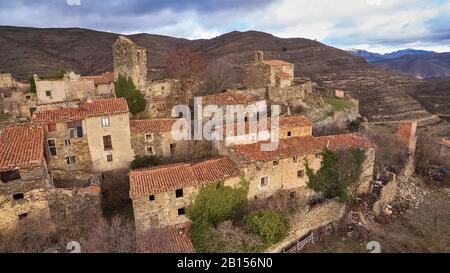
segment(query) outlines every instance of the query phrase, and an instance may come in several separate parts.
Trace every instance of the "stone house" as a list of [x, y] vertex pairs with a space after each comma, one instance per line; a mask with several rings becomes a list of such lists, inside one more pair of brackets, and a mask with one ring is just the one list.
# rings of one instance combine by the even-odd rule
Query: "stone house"
[[137, 170], [131, 171], [129, 175], [130, 181], [130, 196], [132, 200], [136, 227], [138, 231], [144, 231], [151, 228], [182, 224], [189, 222], [186, 216], [186, 208], [195, 198], [199, 191], [200, 187], [213, 183], [223, 182], [227, 185], [234, 186], [240, 182], [241, 173], [239, 169], [229, 158], [221, 157], [197, 163], [183, 163], [161, 166], [153, 168]]
[[308, 178], [306, 174], [305, 159], [307, 159], [312, 169], [316, 171], [320, 169], [322, 160], [320, 153], [323, 149], [328, 148], [332, 150], [351, 148], [361, 148], [366, 150], [366, 159], [363, 165], [363, 170], [359, 184], [359, 192], [369, 192], [373, 174], [374, 156], [374, 146], [370, 141], [360, 136], [352, 134], [345, 134], [343, 135], [337, 135], [321, 137], [305, 136], [285, 138], [281, 139], [275, 151], [263, 151], [261, 145], [268, 142], [260, 142], [252, 144], [242, 145], [237, 145], [230, 147], [227, 154], [232, 160], [238, 164], [245, 175], [245, 178], [250, 182], [248, 198], [253, 199], [257, 198], [262, 199], [269, 197], [279, 190], [293, 190], [301, 188], [305, 188]]
[[17, 81], [13, 78], [11, 74], [6, 73], [4, 74], [0, 74], [0, 113], [9, 114], [21, 118], [30, 118], [32, 114], [36, 108], [36, 94], [29, 92], [29, 85], [21, 83]]
[[44, 156], [44, 132], [42, 127], [36, 125], [26, 124], [20, 125], [10, 125], [0, 132], [0, 232], [4, 232], [20, 223], [21, 220], [32, 217], [37, 217], [44, 220], [50, 220], [50, 211], [47, 197], [49, 188], [51, 184]]
[[36, 112], [32, 120], [43, 125], [45, 132], [45, 146], [48, 163], [52, 174], [56, 176], [83, 180], [88, 178], [93, 173], [98, 173], [127, 168], [133, 159], [133, 153], [131, 149], [131, 139], [128, 104], [124, 98], [114, 98], [90, 101], [84, 101], [76, 108], [65, 108]]
[[96, 96], [96, 98], [114, 98], [115, 96], [115, 84], [114, 74], [111, 72], [106, 72], [101, 75], [87, 76], [82, 77], [82, 79], [92, 81], [94, 82], [94, 92]]
[[294, 77], [294, 64], [285, 61], [279, 60], [264, 60], [264, 55], [262, 51], [255, 51], [255, 58], [253, 62], [247, 66], [247, 77], [246, 84], [248, 88], [262, 88], [268, 86], [282, 88], [290, 87], [293, 83]]
[[172, 125], [179, 119], [175, 118], [162, 118], [160, 119], [132, 120], [130, 121], [131, 131], [131, 145], [134, 152], [135, 156], [154, 156], [170, 160], [180, 160], [190, 158], [190, 140], [185, 140], [177, 141], [172, 138]]
[[[265, 119], [264, 122], [266, 122], [265, 128], [259, 126], [264, 126], [258, 122], [249, 122], [235, 123], [232, 129], [224, 125], [223, 132], [223, 138], [214, 140], [213, 143], [213, 150], [218, 153], [226, 153], [226, 148], [235, 145], [256, 143], [260, 141], [265, 141], [271, 139], [271, 119]], [[280, 139], [293, 137], [306, 136], [311, 136], [313, 124], [304, 116], [296, 115], [291, 116], [280, 116], [279, 119], [278, 129]]]

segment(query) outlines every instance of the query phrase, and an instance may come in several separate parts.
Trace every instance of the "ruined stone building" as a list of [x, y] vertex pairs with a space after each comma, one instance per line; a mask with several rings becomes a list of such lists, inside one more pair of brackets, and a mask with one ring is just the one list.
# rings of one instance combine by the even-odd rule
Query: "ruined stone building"
[[285, 61], [279, 60], [264, 60], [264, 55], [262, 51], [255, 51], [255, 57], [254, 62], [247, 66], [247, 78], [246, 83], [247, 87], [251, 89], [258, 88], [263, 88], [267, 86], [273, 87], [284, 88], [289, 87], [292, 85], [294, 78], [294, 64]]
[[114, 86], [114, 79], [111, 73], [106, 73], [100, 76], [95, 76], [83, 77], [73, 72], [67, 72], [62, 79], [54, 78], [46, 78], [42, 79], [38, 76], [34, 74], [34, 80], [36, 84], [37, 101], [38, 105], [52, 104], [77, 100], [81, 100], [87, 98], [93, 99], [98, 98], [111, 98], [115, 97]]
[[142, 253], [194, 253], [195, 251], [189, 235], [190, 224], [183, 224], [181, 225], [174, 225], [161, 228], [151, 228], [146, 231], [142, 236], [139, 241], [140, 242], [139, 251]]
[[87, 179], [93, 173], [98, 173], [127, 168], [134, 157], [131, 147], [131, 137], [128, 105], [125, 99], [119, 98], [89, 101], [85, 100], [76, 108], [62, 108], [53, 110], [37, 111], [32, 121], [42, 124], [45, 130], [45, 150], [49, 166], [52, 174], [62, 178]]
[[147, 53], [145, 48], [137, 46], [135, 43], [128, 38], [120, 35], [113, 46], [113, 54], [114, 76], [116, 81], [120, 75], [127, 77], [131, 77], [134, 83], [139, 90], [145, 90], [147, 86]]
[[26, 218], [35, 217], [45, 220], [50, 218], [50, 213], [48, 199], [48, 189], [50, 186], [50, 179], [48, 175], [46, 163], [44, 157], [44, 132], [41, 126], [28, 124], [21, 125], [11, 125], [0, 132], [0, 233], [9, 230]]
[[9, 114], [16, 117], [25, 118], [30, 118], [33, 112], [36, 108], [36, 94], [30, 93], [29, 85], [18, 82], [14, 80], [10, 73], [5, 74], [0, 74], [0, 113]]
[[184, 163], [168, 165], [153, 168], [131, 171], [129, 175], [130, 181], [130, 196], [133, 201], [133, 208], [136, 226], [137, 230], [144, 231], [150, 228], [159, 227], [163, 227], [185, 223], [189, 221], [186, 215], [186, 208], [195, 198], [201, 186], [213, 183], [223, 182], [227, 185], [234, 186], [240, 182], [241, 173], [237, 165], [228, 158], [217, 158], [197, 163]]

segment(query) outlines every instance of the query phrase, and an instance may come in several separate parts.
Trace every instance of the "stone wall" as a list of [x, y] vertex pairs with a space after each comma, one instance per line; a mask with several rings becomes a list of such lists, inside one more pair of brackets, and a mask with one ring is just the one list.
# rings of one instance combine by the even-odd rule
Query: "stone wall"
[[65, 225], [68, 218], [72, 217], [76, 217], [82, 214], [87, 214], [94, 217], [96, 216], [101, 217], [101, 194], [99, 186], [90, 186], [85, 188], [66, 189], [56, 188], [52, 188], [49, 192], [49, 201], [52, 218], [56, 225]]
[[[35, 217], [43, 219], [50, 219], [50, 213], [47, 195], [50, 184], [45, 164], [38, 167], [25, 169], [20, 169], [21, 179], [10, 181], [6, 183], [0, 181], [0, 232], [4, 232], [20, 223], [19, 215], [24, 218]], [[15, 200], [12, 196], [18, 194], [23, 194], [23, 198]]]
[[375, 148], [370, 148], [372, 149], [367, 149], [365, 152], [365, 159], [363, 163], [362, 164], [362, 172], [359, 179], [357, 183], [358, 188], [357, 189], [357, 194], [365, 194], [370, 193], [371, 189], [371, 184], [373, 180], [374, 170], [375, 152]]

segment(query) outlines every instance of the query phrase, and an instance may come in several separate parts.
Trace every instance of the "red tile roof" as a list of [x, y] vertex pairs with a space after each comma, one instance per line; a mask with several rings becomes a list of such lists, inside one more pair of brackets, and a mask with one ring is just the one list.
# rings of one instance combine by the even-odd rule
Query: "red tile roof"
[[0, 171], [11, 170], [17, 168], [36, 166], [42, 164], [44, 157], [44, 135], [43, 128], [36, 125], [27, 124], [21, 125], [18, 124], [14, 125], [10, 125], [0, 132]]
[[240, 176], [240, 171], [234, 163], [229, 158], [223, 157], [195, 164], [184, 163], [161, 166], [154, 168], [137, 170], [131, 171], [129, 175], [130, 181], [130, 195], [133, 200], [147, 196], [175, 190], [191, 186], [198, 186], [219, 181], [230, 178]]
[[275, 66], [294, 65], [293, 64], [285, 61], [279, 60], [266, 60], [264, 61], [263, 62], [263, 63], [268, 65]]
[[100, 75], [90, 76], [86, 76], [82, 77], [83, 79], [95, 81], [94, 82], [95, 85], [104, 84], [108, 84], [114, 82], [114, 74], [111, 72], [107, 72]]
[[233, 147], [234, 151], [241, 155], [247, 160], [251, 162], [258, 161], [267, 161], [284, 158], [299, 156], [303, 156], [320, 151], [327, 147], [332, 150], [343, 148], [348, 148], [352, 147], [357, 148], [373, 148], [374, 146], [369, 140], [360, 136], [353, 134], [341, 134], [343, 135], [338, 135], [318, 137], [309, 136], [295, 137], [279, 140], [279, 145], [275, 151], [262, 151], [261, 144], [266, 143], [266, 144], [270, 143], [266, 141], [253, 144], [243, 145], [237, 145]]
[[307, 118], [305, 116], [297, 115], [294, 115], [290, 116], [281, 116], [279, 121], [280, 125], [280, 127], [296, 127], [311, 126], [313, 125], [311, 121]]
[[47, 110], [34, 113], [33, 120], [37, 122], [49, 122], [53, 123], [60, 122], [66, 122], [82, 120], [89, 117], [103, 116], [107, 116], [128, 113], [128, 106], [127, 101], [123, 98], [114, 98], [108, 99], [95, 100], [91, 102], [82, 102], [78, 108], [64, 108], [53, 110]]
[[179, 119], [177, 118], [162, 118], [160, 119], [154, 119], [136, 120], [132, 120], [130, 121], [131, 133], [136, 134], [148, 133], [169, 132], [171, 131], [173, 123]]
[[192, 243], [188, 234], [189, 230], [189, 225], [182, 225], [178, 226], [170, 226], [162, 228], [151, 228], [141, 236], [140, 243], [140, 249], [142, 253], [194, 253], [195, 251]]
[[247, 105], [253, 103], [252, 99], [238, 91], [236, 91], [228, 90], [228, 91], [220, 93], [213, 94], [205, 96], [202, 97], [202, 104], [205, 105]]

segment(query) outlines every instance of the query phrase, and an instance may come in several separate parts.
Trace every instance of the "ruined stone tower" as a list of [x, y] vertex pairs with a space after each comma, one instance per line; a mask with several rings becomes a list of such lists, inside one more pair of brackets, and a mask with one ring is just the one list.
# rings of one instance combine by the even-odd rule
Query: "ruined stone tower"
[[113, 56], [114, 74], [116, 81], [120, 74], [131, 77], [134, 83], [138, 89], [143, 90], [146, 88], [147, 70], [147, 56], [146, 49], [138, 46], [132, 41], [128, 38], [120, 35], [113, 46]]

